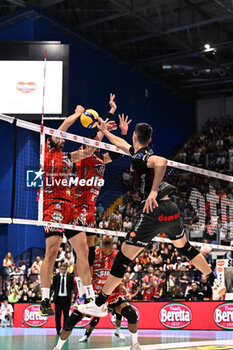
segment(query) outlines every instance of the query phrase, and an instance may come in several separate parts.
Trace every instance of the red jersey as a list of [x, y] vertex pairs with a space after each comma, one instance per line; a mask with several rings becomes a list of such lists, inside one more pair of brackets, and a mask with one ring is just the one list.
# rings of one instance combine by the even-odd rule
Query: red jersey
[[[96, 293], [100, 293], [111, 270], [113, 263], [118, 252], [115, 248], [109, 256], [102, 256], [102, 251], [99, 247], [96, 251], [95, 260], [93, 266], [93, 287]], [[119, 287], [116, 287], [108, 299], [108, 303], [112, 302], [118, 299], [120, 295], [124, 295], [123, 294]]]
[[132, 281], [134, 280], [129, 280], [129, 281], [124, 283], [124, 285], [127, 290], [130, 294], [133, 294], [134, 293], [136, 288], [137, 288], [137, 286], [136, 282]]
[[76, 177], [80, 179], [86, 179], [86, 185], [84, 186], [77, 185], [72, 187], [72, 195], [73, 203], [75, 207], [80, 206], [83, 202], [89, 206], [94, 206], [95, 208], [95, 203], [100, 191], [101, 187], [97, 185], [95, 180], [99, 179], [103, 179], [105, 168], [104, 161], [100, 158], [93, 154], [93, 155], [89, 157], [76, 162], [75, 166], [76, 168]]
[[59, 199], [67, 200], [71, 201], [70, 180], [72, 173], [72, 169], [73, 165], [69, 158], [68, 154], [61, 151], [55, 147], [51, 147], [48, 140], [45, 145], [44, 158], [44, 200]]
[[[153, 281], [157, 282], [157, 287], [155, 287], [151, 286], [151, 287], [145, 290], [144, 289], [143, 300], [150, 300], [152, 297], [159, 298], [159, 294], [160, 286], [162, 283], [162, 279], [158, 278], [160, 277], [153, 276]], [[143, 277], [142, 281], [147, 284], [147, 285], [151, 283], [150, 281], [151, 277], [148, 275], [147, 275]]]

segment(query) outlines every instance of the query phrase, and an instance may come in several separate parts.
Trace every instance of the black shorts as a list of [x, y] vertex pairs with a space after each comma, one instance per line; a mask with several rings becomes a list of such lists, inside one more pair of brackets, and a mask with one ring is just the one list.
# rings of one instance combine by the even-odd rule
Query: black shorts
[[142, 212], [145, 202], [145, 201], [141, 204], [140, 208], [141, 212], [139, 218], [135, 224], [132, 228], [127, 234], [125, 240], [126, 243], [132, 245], [142, 247], [146, 247], [151, 241], [154, 237], [160, 233], [165, 233], [170, 240], [176, 240], [183, 237], [184, 235], [183, 225], [181, 221], [180, 216], [179, 210], [176, 204], [169, 199], [167, 200], [163, 200], [158, 202], [158, 206], [153, 211], [148, 214], [146, 212]]

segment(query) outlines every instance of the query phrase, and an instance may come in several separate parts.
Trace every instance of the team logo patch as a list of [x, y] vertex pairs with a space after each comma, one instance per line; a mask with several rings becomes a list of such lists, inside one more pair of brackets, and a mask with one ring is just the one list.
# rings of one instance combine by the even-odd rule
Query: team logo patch
[[135, 232], [131, 232], [130, 234], [130, 238], [131, 236], [132, 238], [136, 236], [136, 233]]
[[138, 153], [140, 154], [136, 154], [135, 157], [137, 159], [141, 159], [143, 157], [143, 153]]

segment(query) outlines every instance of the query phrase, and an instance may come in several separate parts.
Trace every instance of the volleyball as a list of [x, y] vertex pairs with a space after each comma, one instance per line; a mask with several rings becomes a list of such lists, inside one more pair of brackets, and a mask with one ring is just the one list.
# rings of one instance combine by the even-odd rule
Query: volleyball
[[97, 119], [99, 115], [95, 110], [91, 109], [86, 109], [82, 114], [80, 118], [81, 124], [86, 128], [92, 128], [96, 127], [97, 123], [98, 123], [98, 119]]

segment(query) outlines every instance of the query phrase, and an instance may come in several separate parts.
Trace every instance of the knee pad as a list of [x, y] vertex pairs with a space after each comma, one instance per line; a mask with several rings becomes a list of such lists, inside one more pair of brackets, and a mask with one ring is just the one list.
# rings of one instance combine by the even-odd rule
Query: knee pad
[[115, 277], [119, 278], [123, 278], [123, 277], [128, 266], [132, 261], [132, 260], [127, 257], [120, 251], [117, 255], [114, 262], [110, 273]]
[[199, 250], [198, 250], [192, 246], [191, 246], [189, 242], [186, 242], [185, 246], [182, 248], [177, 248], [180, 253], [186, 257], [191, 261], [193, 259], [200, 253]]
[[89, 252], [88, 256], [89, 266], [92, 267], [95, 259], [95, 246], [91, 246], [93, 247], [89, 247]]
[[137, 315], [135, 311], [132, 307], [132, 306], [129, 305], [125, 307], [121, 310], [121, 315], [125, 317], [128, 321], [128, 323], [134, 324], [137, 323]]
[[71, 331], [75, 326], [78, 322], [80, 322], [83, 317], [83, 316], [78, 310], [74, 310], [73, 312], [66, 321], [64, 325], [64, 330], [67, 331]]
[[99, 322], [100, 318], [98, 317], [93, 317], [93, 318], [90, 323], [90, 326], [94, 328]]

